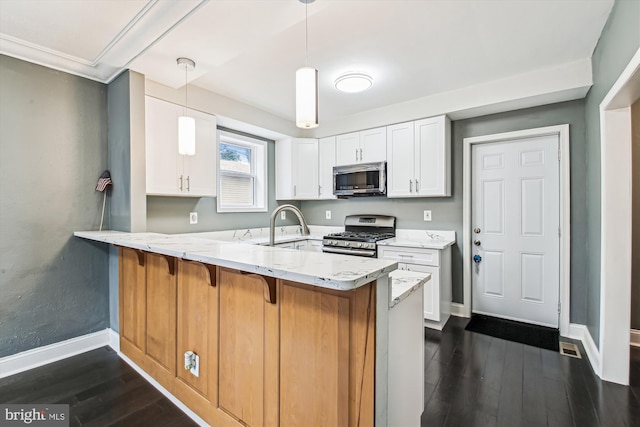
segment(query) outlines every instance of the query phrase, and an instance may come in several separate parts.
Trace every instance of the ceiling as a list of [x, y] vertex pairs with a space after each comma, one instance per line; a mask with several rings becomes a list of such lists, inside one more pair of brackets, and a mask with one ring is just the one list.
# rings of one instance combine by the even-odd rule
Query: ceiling
[[[465, 88], [476, 87], [538, 70], [548, 70], [591, 57], [613, 4], [612, 0], [317, 0], [308, 5], [308, 63], [319, 70], [319, 122], [337, 120], [388, 106]], [[91, 0], [0, 0], [0, 53], [23, 59], [106, 83], [128, 68], [144, 74], [147, 78], [174, 88], [184, 86], [185, 74], [176, 65], [176, 57], [187, 57], [196, 61], [196, 69], [187, 75], [191, 84], [294, 122], [294, 77], [296, 69], [305, 64], [305, 6], [297, 0]], [[374, 78], [373, 88], [360, 94], [343, 94], [334, 89], [334, 79], [346, 71], [365, 71]]]

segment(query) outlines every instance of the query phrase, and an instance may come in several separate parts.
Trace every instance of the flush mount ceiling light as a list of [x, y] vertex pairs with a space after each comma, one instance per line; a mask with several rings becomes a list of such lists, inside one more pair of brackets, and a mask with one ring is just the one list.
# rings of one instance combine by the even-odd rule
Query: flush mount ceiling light
[[300, 128], [310, 129], [318, 126], [318, 70], [308, 66], [308, 22], [307, 5], [316, 0], [298, 0], [305, 5], [305, 67], [299, 68], [296, 72], [296, 126]]
[[193, 60], [186, 58], [177, 58], [177, 64], [180, 69], [184, 69], [185, 73], [185, 96], [184, 111], [183, 115], [178, 118], [178, 150], [180, 155], [187, 155], [191, 156], [195, 155], [196, 142], [195, 139], [195, 118], [187, 116], [188, 98], [188, 83], [187, 72], [195, 70], [195, 63]]
[[372, 86], [373, 80], [369, 75], [362, 73], [355, 73], [351, 72], [342, 75], [335, 80], [335, 87], [340, 91], [347, 93], [356, 93], [364, 91], [368, 89]]

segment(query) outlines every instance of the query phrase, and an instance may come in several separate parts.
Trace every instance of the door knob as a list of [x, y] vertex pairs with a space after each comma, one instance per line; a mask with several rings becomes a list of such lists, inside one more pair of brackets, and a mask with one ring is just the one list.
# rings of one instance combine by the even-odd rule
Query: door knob
[[480, 240], [474, 240], [474, 245], [479, 246], [480, 246], [481, 242]]
[[482, 259], [483, 258], [479, 255], [474, 255], [473, 260], [476, 264], [480, 263]]
[[474, 233], [479, 234], [481, 231], [481, 229], [477, 227], [473, 229]]

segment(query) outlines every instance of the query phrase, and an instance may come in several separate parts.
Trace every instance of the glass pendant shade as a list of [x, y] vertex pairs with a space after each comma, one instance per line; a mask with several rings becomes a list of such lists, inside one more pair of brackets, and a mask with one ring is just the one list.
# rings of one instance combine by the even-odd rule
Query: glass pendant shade
[[308, 129], [318, 127], [318, 71], [310, 67], [301, 67], [296, 72], [296, 127]]
[[193, 117], [185, 116], [180, 116], [178, 122], [178, 150], [180, 155], [187, 155], [191, 156], [195, 155], [196, 144], [195, 141], [195, 120]]

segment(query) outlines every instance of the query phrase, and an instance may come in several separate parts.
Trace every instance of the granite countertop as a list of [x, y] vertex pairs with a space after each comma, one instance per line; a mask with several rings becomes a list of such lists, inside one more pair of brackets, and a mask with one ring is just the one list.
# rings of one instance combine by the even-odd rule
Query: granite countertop
[[419, 230], [398, 229], [394, 238], [378, 241], [377, 244], [381, 246], [390, 246], [434, 249], [441, 250], [454, 245], [456, 240], [455, 231], [441, 231]]
[[397, 269], [397, 262], [383, 259], [358, 257], [297, 250], [216, 240], [182, 235], [169, 235], [157, 233], [132, 233], [113, 231], [78, 231], [73, 234], [81, 238], [158, 253], [204, 263], [237, 269], [267, 276], [285, 279], [331, 289], [344, 290], [354, 289]]
[[391, 300], [388, 307], [392, 308], [397, 305], [411, 294], [419, 289], [427, 282], [431, 279], [431, 274], [401, 270], [395, 270], [389, 274], [392, 289], [391, 294]]

